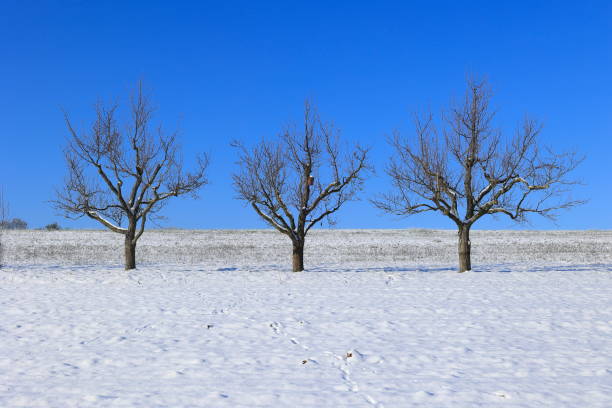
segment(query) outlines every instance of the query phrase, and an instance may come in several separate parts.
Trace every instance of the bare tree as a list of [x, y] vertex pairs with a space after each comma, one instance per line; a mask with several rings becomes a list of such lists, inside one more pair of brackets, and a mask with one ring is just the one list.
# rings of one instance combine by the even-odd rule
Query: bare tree
[[66, 123], [71, 136], [65, 151], [65, 156], [68, 169], [68, 176], [62, 189], [57, 191], [57, 198], [54, 202], [56, 208], [62, 211], [67, 218], [78, 218], [86, 216], [99, 222], [110, 230], [125, 235], [125, 270], [134, 269], [136, 265], [135, 254], [137, 241], [143, 234], [146, 222], [157, 214], [169, 198], [187, 194], [195, 196], [197, 191], [208, 182], [205, 174], [208, 162], [206, 155], [199, 157], [194, 171], [184, 171], [175, 133], [165, 134], [160, 126], [153, 129], [151, 122], [153, 110], [139, 83], [137, 90], [130, 100], [130, 118], [123, 130], [117, 126], [117, 105], [107, 106], [98, 103], [96, 107], [96, 117], [89, 131], [84, 133], [77, 132], [66, 114]]
[[299, 132], [293, 128], [287, 129], [276, 141], [262, 141], [252, 149], [248, 149], [238, 142], [233, 143], [241, 152], [238, 163], [241, 170], [233, 176], [234, 184], [239, 199], [246, 201], [264, 221], [290, 238], [293, 245], [292, 263], [294, 272], [304, 270], [303, 252], [307, 233], [316, 224], [324, 221], [333, 224], [333, 216], [347, 201], [355, 199], [356, 195], [362, 188], [365, 173], [369, 170], [368, 160], [368, 150], [357, 145], [348, 152], [341, 152], [339, 133], [331, 124], [323, 123], [314, 109], [306, 101], [304, 113], [303, 131]]
[[398, 215], [409, 215], [431, 211], [439, 212], [452, 220], [458, 227], [459, 273], [471, 269], [471, 252], [470, 231], [473, 224], [485, 215], [505, 215], [518, 222], [524, 222], [529, 214], [535, 214], [554, 219], [558, 210], [570, 208], [583, 202], [569, 199], [570, 186], [577, 183], [566, 177], [582, 161], [573, 153], [557, 153], [542, 147], [537, 139], [542, 126], [532, 119], [526, 118], [512, 137], [503, 137], [501, 131], [493, 127], [494, 112], [489, 107], [491, 94], [486, 81], [468, 80], [465, 100], [442, 115], [441, 123], [436, 124], [432, 115], [416, 119], [416, 138], [409, 140], [402, 138], [397, 133], [389, 140], [396, 152], [387, 169], [387, 173], [391, 178], [394, 191], [374, 201], [375, 206], [387, 212]]

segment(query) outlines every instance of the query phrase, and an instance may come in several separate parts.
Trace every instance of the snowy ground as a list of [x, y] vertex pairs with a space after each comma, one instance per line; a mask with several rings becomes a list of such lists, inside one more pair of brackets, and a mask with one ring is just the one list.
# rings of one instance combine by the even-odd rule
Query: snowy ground
[[612, 232], [474, 232], [474, 272], [455, 274], [455, 234], [447, 231], [412, 230], [408, 231], [318, 231], [311, 236], [306, 253], [307, 273], [289, 273], [290, 248], [285, 238], [271, 231], [166, 231], [146, 233], [139, 248], [140, 269], [127, 273], [120, 268], [121, 237], [108, 232], [11, 232], [5, 235], [8, 267], [0, 271], [0, 407], [255, 407], [338, 406], [363, 407], [612, 407]]

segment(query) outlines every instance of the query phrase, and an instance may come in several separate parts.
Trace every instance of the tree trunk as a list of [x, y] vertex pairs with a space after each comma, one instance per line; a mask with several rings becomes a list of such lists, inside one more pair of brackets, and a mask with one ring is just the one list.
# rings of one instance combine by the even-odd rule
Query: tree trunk
[[471, 270], [471, 244], [469, 236], [470, 230], [470, 226], [461, 226], [458, 233], [459, 239], [458, 251], [459, 259], [459, 272], [463, 272]]
[[292, 263], [292, 268], [293, 272], [299, 272], [304, 270], [303, 252], [304, 248], [304, 243], [299, 243], [293, 242]]
[[136, 250], [136, 244], [134, 240], [135, 234], [128, 232], [125, 236], [125, 242], [124, 246], [125, 256], [125, 270], [130, 270], [136, 268], [136, 260], [135, 256]]

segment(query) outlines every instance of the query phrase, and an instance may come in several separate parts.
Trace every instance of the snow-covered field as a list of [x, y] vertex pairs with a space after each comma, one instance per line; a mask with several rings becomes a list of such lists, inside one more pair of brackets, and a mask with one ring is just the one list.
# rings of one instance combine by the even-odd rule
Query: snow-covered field
[[137, 252], [140, 268], [128, 273], [121, 269], [121, 237], [113, 233], [92, 231], [13, 231], [5, 234], [7, 267], [0, 272], [0, 407], [301, 407], [612, 407], [612, 232], [549, 232], [473, 231], [473, 272], [458, 274], [453, 271], [456, 262], [455, 235], [452, 231], [409, 230], [385, 231], [315, 231], [306, 245], [306, 273], [291, 273], [289, 240], [274, 231], [150, 231], [143, 236]]

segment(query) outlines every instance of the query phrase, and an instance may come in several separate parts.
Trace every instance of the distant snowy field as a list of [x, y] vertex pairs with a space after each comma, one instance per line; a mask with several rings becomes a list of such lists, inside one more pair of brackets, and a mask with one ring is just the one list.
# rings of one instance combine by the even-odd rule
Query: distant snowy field
[[473, 231], [473, 272], [455, 274], [456, 234], [451, 231], [409, 230], [354, 230], [350, 231], [316, 231], [308, 237], [305, 259], [307, 272], [290, 273], [290, 241], [274, 231], [151, 231], [144, 234], [137, 250], [138, 270], [123, 272], [121, 235], [98, 231], [16, 231], [4, 233], [7, 266], [0, 273], [0, 407], [354, 407], [612, 407], [612, 232], [590, 231], [537, 232]]

